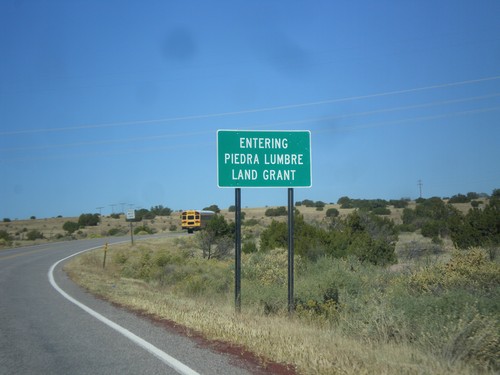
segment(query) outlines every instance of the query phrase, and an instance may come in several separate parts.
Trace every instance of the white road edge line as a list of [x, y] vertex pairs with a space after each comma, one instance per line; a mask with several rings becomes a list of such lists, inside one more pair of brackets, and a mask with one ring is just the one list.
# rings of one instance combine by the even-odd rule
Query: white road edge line
[[50, 267], [48, 274], [49, 281], [53, 288], [61, 294], [65, 298], [82, 309], [89, 314], [108, 326], [121, 334], [139, 346], [155, 356], [167, 365], [182, 375], [200, 375], [200, 374], [168, 354], [121, 326], [105, 317], [72, 297], [62, 290], [57, 284], [54, 279], [53, 272], [55, 268], [60, 263], [72, 257], [87, 251], [93, 250], [102, 247], [98, 246], [81, 251], [59, 260]]

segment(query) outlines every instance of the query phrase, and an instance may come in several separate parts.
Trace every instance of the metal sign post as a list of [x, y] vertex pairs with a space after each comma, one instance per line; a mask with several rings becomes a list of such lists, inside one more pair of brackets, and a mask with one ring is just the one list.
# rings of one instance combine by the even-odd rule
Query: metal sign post
[[294, 309], [294, 238], [293, 234], [294, 230], [294, 192], [293, 188], [289, 188], [288, 191], [288, 310], [289, 314], [293, 313]]
[[235, 256], [235, 306], [237, 313], [241, 312], [241, 189], [236, 187], [235, 192]]
[[131, 209], [129, 209], [126, 214], [126, 221], [130, 222], [131, 243], [131, 245], [134, 245], [133, 232], [133, 222], [136, 221], [135, 210]]

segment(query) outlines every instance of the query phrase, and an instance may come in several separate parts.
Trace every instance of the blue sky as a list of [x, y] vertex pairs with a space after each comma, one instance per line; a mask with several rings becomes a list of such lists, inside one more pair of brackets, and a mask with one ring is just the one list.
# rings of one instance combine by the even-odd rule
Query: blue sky
[[[222, 209], [234, 204], [234, 188], [217, 188], [216, 137], [217, 129], [280, 130], [310, 130], [312, 142], [312, 188], [295, 188], [295, 200], [309, 199], [335, 203], [339, 197], [397, 199], [403, 197], [418, 198], [421, 179], [423, 196], [450, 196], [471, 191], [489, 193], [500, 185], [500, 1], [213, 1], [28, 1], [0, 0], [0, 218], [75, 216], [100, 209], [104, 215], [123, 208], [149, 208], [158, 204], [175, 209], [202, 208], [216, 203]], [[242, 189], [242, 207], [258, 207], [287, 204], [287, 189]]]

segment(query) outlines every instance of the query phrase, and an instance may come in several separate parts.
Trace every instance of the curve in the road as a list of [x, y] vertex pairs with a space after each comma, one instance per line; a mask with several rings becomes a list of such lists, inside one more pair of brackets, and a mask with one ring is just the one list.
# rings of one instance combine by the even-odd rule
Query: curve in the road
[[67, 257], [61, 259], [51, 266], [48, 273], [48, 278], [50, 283], [55, 290], [60, 293], [63, 297], [77, 306], [92, 316], [132, 341], [137, 345], [155, 356], [180, 374], [185, 375], [198, 375], [200, 374], [184, 364], [145, 340], [90, 308], [74, 298], [61, 289], [55, 281], [53, 273], [54, 269], [62, 262], [79, 254], [99, 248], [100, 247], [94, 247], [76, 253]]

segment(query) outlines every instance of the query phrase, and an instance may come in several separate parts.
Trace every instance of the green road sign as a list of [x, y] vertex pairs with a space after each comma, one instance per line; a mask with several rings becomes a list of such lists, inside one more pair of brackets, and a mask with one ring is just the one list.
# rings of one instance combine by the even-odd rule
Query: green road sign
[[257, 131], [235, 130], [217, 130], [217, 179], [219, 187], [311, 187], [312, 182], [311, 173], [311, 131]]

